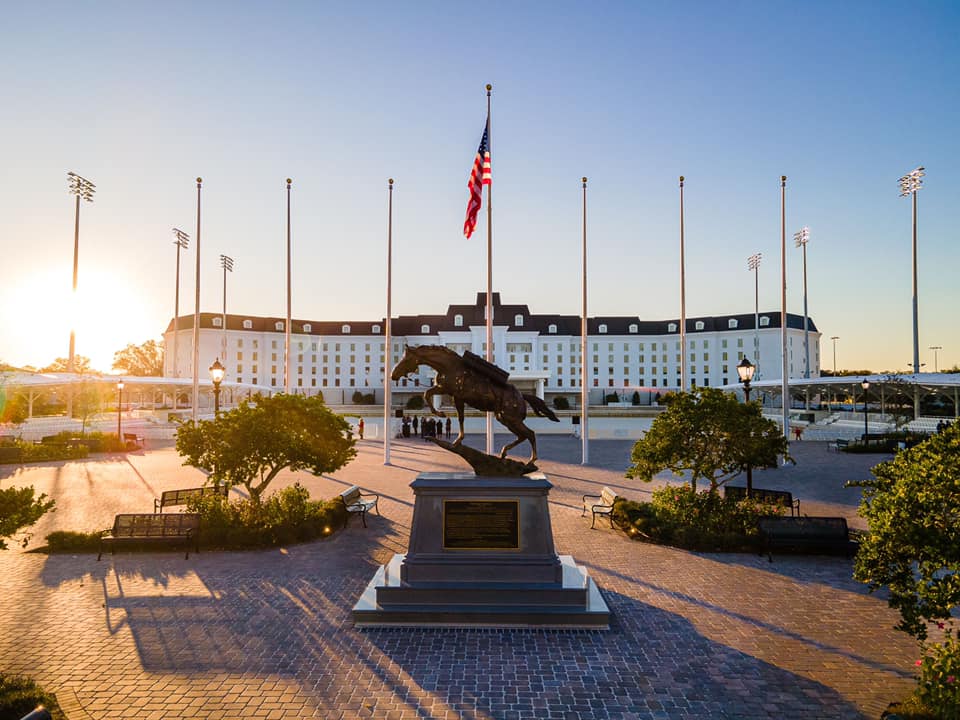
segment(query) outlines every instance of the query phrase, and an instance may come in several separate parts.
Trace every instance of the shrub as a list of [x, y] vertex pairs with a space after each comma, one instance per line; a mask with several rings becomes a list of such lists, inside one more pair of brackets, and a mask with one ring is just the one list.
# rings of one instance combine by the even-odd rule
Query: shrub
[[924, 656], [920, 661], [920, 675], [916, 695], [917, 699], [937, 717], [949, 720], [960, 720], [960, 642], [953, 635], [952, 630], [947, 630], [943, 643], [934, 643], [926, 646]]
[[0, 672], [0, 718], [20, 718], [30, 713], [39, 705], [43, 705], [49, 711], [55, 720], [63, 720], [64, 716], [57, 703], [55, 696], [46, 691], [29, 678], [18, 675], [6, 675]]
[[555, 409], [560, 410], [569, 410], [570, 404], [567, 398], [563, 396], [557, 396], [553, 398], [553, 405]]
[[424, 408], [424, 403], [422, 395], [414, 395], [408, 399], [406, 404], [406, 408], [410, 410], [420, 410]]
[[604, 404], [614, 403], [618, 403], [621, 399], [615, 391], [614, 393], [608, 394], [604, 396]]
[[374, 405], [375, 401], [375, 395], [372, 393], [365, 394], [358, 390], [353, 393], [352, 398], [353, 404]]
[[345, 521], [345, 509], [340, 501], [311, 501], [307, 490], [298, 483], [265, 498], [258, 504], [250, 500], [228, 500], [218, 495], [207, 495], [189, 502], [188, 509], [201, 514], [201, 541], [204, 546], [235, 548], [267, 547], [305, 541], [329, 535]]
[[56, 531], [46, 536], [47, 547], [49, 552], [97, 552], [99, 548], [100, 531], [88, 532]]
[[733, 500], [708, 491], [698, 493], [685, 486], [666, 486], [653, 492], [652, 501], [648, 503], [618, 499], [614, 507], [614, 520], [630, 535], [644, 537], [654, 542], [695, 550], [710, 551], [720, 550], [734, 551], [755, 549], [758, 537], [757, 517], [768, 515], [782, 515], [786, 510], [783, 506], [759, 502], [753, 499]]
[[641, 401], [639, 391], [634, 391], [631, 400], [631, 404], [634, 406], [639, 406]]
[[87, 447], [81, 445], [43, 444], [38, 445], [31, 443], [21, 442], [20, 446], [21, 450], [21, 462], [27, 463], [34, 462], [79, 459], [88, 457], [89, 451]]

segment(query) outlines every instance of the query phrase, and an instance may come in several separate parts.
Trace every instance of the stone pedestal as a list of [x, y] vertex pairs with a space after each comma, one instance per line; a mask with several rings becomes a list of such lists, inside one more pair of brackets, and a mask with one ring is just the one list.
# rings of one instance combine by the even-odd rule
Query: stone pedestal
[[411, 485], [416, 495], [408, 553], [395, 555], [391, 561], [377, 570], [352, 612], [357, 627], [415, 626], [518, 627], [538, 626], [608, 628], [609, 611], [591, 577], [568, 556], [559, 556], [555, 553], [547, 499], [551, 485], [541, 472], [521, 477], [480, 477], [467, 473], [423, 473]]

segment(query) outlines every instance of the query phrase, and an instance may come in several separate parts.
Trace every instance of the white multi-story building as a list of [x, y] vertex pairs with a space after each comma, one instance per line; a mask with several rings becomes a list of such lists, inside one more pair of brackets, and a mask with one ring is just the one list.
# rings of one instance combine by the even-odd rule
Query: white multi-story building
[[[677, 319], [652, 321], [628, 316], [588, 318], [587, 369], [592, 402], [600, 402], [604, 394], [640, 391], [649, 395], [679, 388], [681, 361], [688, 363], [688, 382], [694, 386], [719, 386], [739, 383], [736, 366], [745, 354], [758, 368], [755, 379], [772, 380], [782, 377], [780, 311], [761, 313], [756, 328], [754, 313], [687, 318], [686, 349], [681, 353]], [[382, 398], [384, 375], [384, 319], [372, 321], [293, 321], [291, 331], [291, 390], [305, 394], [323, 393], [329, 402], [346, 402], [357, 390]], [[510, 372], [512, 383], [529, 386], [542, 396], [568, 395], [573, 400], [581, 391], [581, 359], [580, 316], [531, 313], [527, 305], [501, 303], [499, 293], [494, 293], [494, 363]], [[225, 381], [283, 389], [285, 364], [285, 322], [283, 318], [227, 315], [225, 329], [221, 314], [200, 314], [200, 360], [202, 376], [216, 357], [227, 367]], [[391, 366], [401, 359], [405, 345], [439, 344], [461, 353], [466, 349], [484, 357], [486, 349], [485, 293], [479, 293], [473, 305], [451, 305], [443, 315], [400, 316], [392, 321]], [[803, 316], [787, 314], [788, 375], [792, 378], [805, 377]], [[193, 315], [179, 317], [177, 375], [191, 377]], [[392, 384], [399, 396], [431, 384], [434, 372], [422, 366], [419, 375]], [[809, 318], [810, 378], [820, 376], [820, 334]], [[164, 335], [166, 350], [165, 375], [174, 376], [172, 320]]]

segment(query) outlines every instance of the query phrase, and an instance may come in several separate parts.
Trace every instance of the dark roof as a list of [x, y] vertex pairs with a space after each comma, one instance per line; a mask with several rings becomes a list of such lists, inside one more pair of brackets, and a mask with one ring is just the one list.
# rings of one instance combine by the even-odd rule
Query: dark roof
[[[481, 292], [473, 305], [460, 304], [448, 306], [447, 313], [440, 315], [399, 316], [392, 321], [392, 333], [398, 336], [420, 335], [423, 324], [429, 326], [429, 334], [446, 331], [463, 331], [471, 326], [485, 325], [486, 293]], [[576, 315], [532, 314], [526, 304], [501, 304], [500, 293], [492, 293], [495, 323], [520, 331], [535, 331], [543, 335], [580, 335], [581, 319]], [[642, 320], [636, 316], [598, 316], [588, 318], [588, 335], [600, 335], [600, 326], [605, 325], [607, 335], [661, 335], [669, 333], [669, 324], [679, 325], [679, 318], [663, 320]], [[379, 335], [384, 333], [384, 319], [357, 321], [317, 321], [292, 319], [291, 332], [298, 334], [321, 335], [373, 335], [373, 326], [379, 326]], [[729, 320], [737, 320], [737, 330], [754, 330], [755, 313], [740, 314], [686, 318], [686, 329], [688, 333], [729, 330]], [[259, 332], [276, 331], [277, 323], [284, 323], [286, 318], [236, 315], [227, 314], [227, 329], [234, 330], [246, 329]], [[213, 319], [223, 317], [218, 313], [200, 313], [200, 328], [215, 328]], [[769, 328], [780, 328], [780, 311], [760, 313], [760, 318], [769, 317]], [[803, 316], [787, 313], [787, 328], [803, 329]], [[178, 326], [180, 330], [193, 328], [193, 314], [179, 317]], [[815, 322], [808, 318], [810, 331], [817, 332]], [[459, 326], [455, 324], [456, 315], [462, 316], [464, 322]], [[522, 325], [514, 324], [517, 316], [522, 317]], [[172, 318], [165, 332], [173, 331]], [[702, 330], [696, 330], [698, 321], [703, 323]], [[549, 332], [551, 325], [556, 325], [556, 333]], [[350, 333], [343, 332], [344, 326], [349, 326]], [[250, 327], [244, 328], [244, 321], [249, 321]], [[636, 325], [636, 332], [631, 332], [631, 325]], [[305, 324], [310, 326], [310, 332], [304, 330]]]

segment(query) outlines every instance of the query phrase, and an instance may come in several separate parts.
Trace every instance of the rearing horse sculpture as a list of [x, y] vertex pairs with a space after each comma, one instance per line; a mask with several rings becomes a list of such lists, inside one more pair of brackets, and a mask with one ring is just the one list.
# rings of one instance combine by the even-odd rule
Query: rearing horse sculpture
[[437, 393], [450, 395], [453, 399], [459, 422], [459, 433], [452, 445], [459, 446], [464, 438], [464, 406], [469, 405], [477, 410], [493, 412], [496, 419], [516, 436], [516, 440], [505, 445], [499, 454], [503, 459], [509, 450], [527, 440], [532, 448], [531, 463], [537, 459], [536, 433], [524, 424], [528, 404], [536, 415], [546, 417], [555, 422], [560, 421], [542, 399], [534, 395], [521, 393], [517, 388], [505, 380], [506, 373], [471, 353], [464, 358], [445, 346], [416, 346], [408, 346], [403, 357], [395, 367], [391, 376], [394, 381], [416, 371], [420, 365], [427, 365], [437, 371], [436, 383], [424, 392], [424, 401], [434, 414], [445, 418], [445, 413], [433, 408], [432, 399]]

